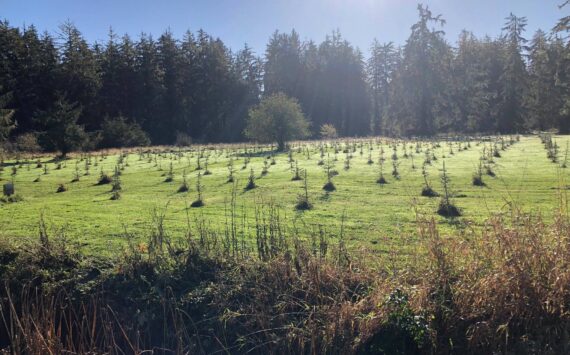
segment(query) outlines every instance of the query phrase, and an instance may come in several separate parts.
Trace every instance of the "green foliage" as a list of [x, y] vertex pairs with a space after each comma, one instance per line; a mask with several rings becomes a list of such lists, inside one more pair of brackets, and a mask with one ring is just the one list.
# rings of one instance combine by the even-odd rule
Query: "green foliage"
[[390, 294], [383, 305], [388, 313], [388, 317], [378, 332], [369, 342], [366, 347], [366, 353], [385, 354], [405, 354], [420, 353], [421, 349], [429, 346], [431, 332], [428, 319], [424, 316], [415, 314], [409, 304], [409, 296], [400, 289], [397, 289]]
[[[176, 144], [186, 146], [193, 142], [243, 141], [250, 112], [260, 102], [260, 97], [283, 93], [295, 99], [310, 123], [297, 137], [317, 137], [322, 126], [332, 124], [341, 137], [351, 136], [411, 134], [423, 136], [449, 132], [488, 133], [558, 129], [561, 133], [570, 132], [570, 73], [569, 48], [564, 37], [537, 31], [528, 44], [525, 38], [526, 18], [509, 15], [501, 36], [478, 38], [467, 30], [461, 33], [456, 43], [449, 45], [443, 34], [445, 20], [420, 4], [409, 38], [399, 51], [391, 41], [383, 44], [373, 41], [368, 59], [336, 30], [319, 43], [304, 41], [298, 32], [284, 33], [276, 32], [271, 36], [262, 60], [247, 46], [233, 53], [220, 39], [213, 38], [204, 31], [188, 32], [179, 40], [168, 30], [156, 38], [144, 34], [135, 42], [127, 35], [119, 37], [111, 30], [107, 42], [90, 45], [79, 30], [68, 21], [59, 28], [59, 42], [47, 34], [40, 34], [32, 25], [20, 30], [3, 21], [0, 25], [0, 39], [3, 51], [11, 54], [0, 58], [0, 84], [2, 91], [10, 94], [0, 100], [0, 140], [5, 141], [8, 135], [48, 131], [47, 127], [35, 117], [50, 110], [59, 99], [57, 92], [63, 91], [70, 105], [82, 108], [75, 123], [85, 128], [82, 148], [147, 145], [149, 137], [155, 144]], [[255, 132], [255, 139], [262, 141], [278, 141], [274, 134]], [[556, 33], [568, 31], [568, 18], [564, 16], [556, 27]], [[54, 142], [40, 141], [45, 149], [56, 150]]]
[[4, 143], [8, 138], [12, 130], [16, 127], [15, 123], [12, 119], [14, 115], [14, 110], [8, 109], [8, 102], [12, 97], [8, 94], [0, 95], [0, 145]]
[[323, 139], [334, 139], [338, 137], [338, 134], [336, 129], [334, 125], [330, 124], [325, 124], [320, 127], [320, 137]]
[[37, 135], [33, 133], [25, 133], [16, 137], [15, 142], [15, 146], [18, 151], [23, 152], [36, 153], [41, 151], [41, 148], [38, 142]]
[[99, 144], [100, 148], [114, 148], [129, 147], [146, 146], [150, 144], [149, 138], [139, 125], [135, 122], [130, 122], [124, 117], [120, 116], [113, 119], [106, 119], [102, 125], [102, 138]]
[[291, 140], [303, 138], [309, 134], [309, 125], [304, 116], [298, 102], [282, 93], [278, 93], [264, 98], [260, 104], [250, 110], [245, 132], [246, 136], [254, 140], [265, 143], [277, 142], [279, 151], [285, 150], [286, 143]]
[[66, 156], [71, 151], [81, 148], [85, 143], [87, 136], [82, 126], [77, 123], [82, 111], [82, 109], [76, 104], [69, 103], [64, 96], [60, 96], [49, 110], [41, 113], [36, 118], [39, 124], [46, 129], [40, 134], [39, 141], [43, 148], [49, 150], [56, 150], [60, 152], [62, 156]]

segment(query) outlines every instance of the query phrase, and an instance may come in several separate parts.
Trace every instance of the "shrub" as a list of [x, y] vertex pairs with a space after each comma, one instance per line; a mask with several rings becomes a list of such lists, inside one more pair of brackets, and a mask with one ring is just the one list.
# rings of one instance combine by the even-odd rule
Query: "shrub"
[[336, 129], [334, 125], [330, 124], [323, 124], [320, 128], [320, 137], [323, 139], [334, 139], [338, 137], [338, 134]]
[[409, 304], [409, 296], [403, 290], [397, 289], [389, 295], [383, 305], [384, 310], [387, 314], [387, 319], [382, 323], [373, 337], [366, 342], [364, 346], [360, 349], [360, 353], [373, 354], [414, 354], [421, 353], [422, 349], [430, 345], [430, 338], [432, 331], [425, 316], [415, 314]]
[[449, 188], [450, 183], [450, 179], [447, 173], [445, 165], [445, 161], [444, 160], [443, 165], [441, 180], [444, 192], [438, 207], [437, 212], [440, 215], [444, 217], [456, 217], [461, 216], [460, 210], [452, 203], [451, 199], [450, 186]]
[[328, 181], [323, 187], [323, 191], [324, 190], [328, 192], [331, 192], [336, 190], [336, 187], [332, 181]]
[[485, 172], [488, 176], [495, 177], [496, 175], [496, 174], [492, 168], [489, 164], [486, 164], [485, 167]]
[[459, 209], [448, 200], [444, 199], [442, 199], [439, 204], [437, 211], [438, 214], [444, 217], [457, 217], [461, 216], [461, 213]]
[[422, 188], [421, 195], [425, 197], [436, 197], [440, 195], [430, 187], [432, 186], [427, 185], [429, 186], [425, 186]]
[[299, 195], [298, 197], [296, 206], [295, 206], [297, 210], [309, 210], [313, 208], [313, 206], [309, 200], [308, 185], [307, 176], [307, 172], [308, 171], [304, 170], [304, 194]]
[[421, 195], [425, 197], [434, 197], [438, 196], [437, 192], [435, 192], [432, 188], [430, 183], [429, 182], [428, 177], [429, 175], [427, 169], [427, 164], [425, 161], [422, 167], [422, 174], [424, 181], [424, 185], [421, 192]]
[[121, 116], [113, 119], [106, 118], [102, 125], [102, 133], [101, 131], [102, 138], [99, 144], [99, 148], [114, 148], [129, 147], [146, 146], [150, 144], [150, 140], [146, 134], [136, 122], [129, 122], [129, 120]]
[[113, 193], [121, 191], [122, 189], [121, 181], [120, 176], [120, 170], [118, 166], [117, 167], [116, 165], [114, 174], [112, 178], [112, 190], [111, 190]]
[[61, 152], [61, 156], [64, 157], [71, 151], [83, 148], [84, 144], [88, 141], [88, 137], [84, 130], [83, 126], [76, 124], [82, 112], [82, 108], [76, 103], [70, 103], [65, 96], [59, 95], [57, 99], [48, 111], [38, 113], [36, 119], [40, 126], [44, 129], [38, 139], [43, 148], [47, 150], [57, 150]]
[[334, 161], [331, 160], [329, 155], [326, 162], [323, 166], [324, 171], [326, 175], [327, 181], [323, 187], [323, 191], [324, 190], [328, 192], [331, 192], [336, 190], [336, 188], [332, 180], [332, 178], [338, 174], [334, 168]]
[[191, 203], [191, 207], [200, 207], [204, 206], [203, 196], [202, 192], [203, 188], [202, 181], [201, 183], [202, 176], [200, 172], [199, 171], [197, 178], [196, 185], [197, 199]]
[[295, 161], [294, 175], [291, 180], [294, 181], [298, 181], [302, 180], [302, 177], [300, 175], [300, 171], [298, 165], [298, 161]]
[[101, 185], [110, 184], [113, 180], [111, 177], [102, 171], [101, 170], [100, 176], [98, 180], [97, 185]]
[[251, 168], [249, 177], [248, 178], [248, 182], [244, 189], [247, 191], [256, 188], [257, 186], [255, 182], [255, 177], [254, 173], [253, 168]]
[[184, 170], [183, 173], [183, 180], [181, 185], [178, 190], [178, 193], [181, 193], [189, 191], [189, 186], [188, 186], [186, 170]]
[[381, 176], [376, 180], [377, 183], [381, 185], [386, 184], [388, 183], [384, 176], [383, 175], [379, 175]]
[[42, 150], [38, 142], [37, 134], [31, 133], [26, 133], [16, 137], [15, 142], [15, 146], [18, 151], [31, 153], [35, 152], [39, 152]]
[[309, 133], [309, 123], [305, 118], [298, 102], [282, 93], [278, 93], [271, 96], [264, 98], [261, 103], [250, 110], [245, 133], [247, 137], [263, 143], [270, 143], [277, 142], [279, 151], [284, 151], [286, 146], [287, 141], [306, 137]]
[[234, 161], [232, 157], [230, 157], [227, 167], [228, 171], [228, 175], [227, 182], [229, 183], [233, 183], [234, 181], [234, 174], [235, 172]]
[[164, 182], [169, 183], [174, 181], [173, 163], [171, 162], [170, 161], [169, 168], [169, 169], [166, 175]]
[[187, 134], [183, 132], [177, 132], [176, 134], [175, 145], [181, 147], [186, 147], [191, 145], [192, 143], [192, 138]]

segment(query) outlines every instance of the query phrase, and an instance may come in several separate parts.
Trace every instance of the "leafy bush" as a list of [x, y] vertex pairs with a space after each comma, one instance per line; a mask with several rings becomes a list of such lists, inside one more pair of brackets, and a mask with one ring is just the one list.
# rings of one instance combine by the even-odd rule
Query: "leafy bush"
[[178, 146], [184, 147], [185, 146], [190, 146], [192, 143], [192, 138], [188, 134], [181, 132], [177, 132], [176, 135], [175, 145]]
[[33, 133], [26, 133], [21, 135], [20, 135], [15, 138], [15, 142], [14, 144], [16, 149], [21, 152], [39, 152], [42, 150], [40, 144], [39, 146], [37, 135]]
[[99, 144], [100, 148], [115, 148], [128, 147], [145, 146], [150, 144], [150, 140], [147, 135], [136, 122], [131, 122], [123, 117], [122, 116], [112, 119], [106, 118], [102, 126], [102, 138]]
[[309, 133], [309, 123], [305, 118], [298, 102], [282, 93], [278, 93], [271, 96], [264, 98], [261, 103], [250, 110], [245, 133], [247, 137], [263, 143], [270, 143], [277, 142], [279, 151], [284, 151], [287, 141], [306, 137]]
[[409, 298], [407, 294], [399, 289], [397, 289], [389, 295], [383, 306], [386, 310], [388, 315], [387, 318], [374, 335], [361, 350], [362, 353], [377, 354], [415, 354], [420, 353], [421, 349], [429, 344], [431, 331], [429, 327], [429, 323], [424, 316], [415, 314], [409, 305]]
[[334, 125], [330, 124], [323, 124], [320, 128], [320, 134], [321, 138], [326, 139], [333, 139], [338, 137], [338, 134], [336, 129]]

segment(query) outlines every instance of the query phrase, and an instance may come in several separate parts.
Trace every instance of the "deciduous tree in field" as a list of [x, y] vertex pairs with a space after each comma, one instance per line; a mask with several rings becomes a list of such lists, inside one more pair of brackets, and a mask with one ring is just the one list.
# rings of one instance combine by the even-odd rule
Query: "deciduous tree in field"
[[277, 142], [279, 152], [285, 150], [287, 141], [306, 137], [309, 133], [309, 124], [305, 118], [298, 102], [282, 93], [278, 93], [271, 96], [264, 98], [261, 103], [250, 110], [245, 133], [248, 138], [265, 143]]
[[320, 134], [321, 138], [326, 139], [334, 139], [338, 137], [338, 134], [336, 129], [334, 125], [330, 124], [325, 124], [321, 126], [320, 130]]

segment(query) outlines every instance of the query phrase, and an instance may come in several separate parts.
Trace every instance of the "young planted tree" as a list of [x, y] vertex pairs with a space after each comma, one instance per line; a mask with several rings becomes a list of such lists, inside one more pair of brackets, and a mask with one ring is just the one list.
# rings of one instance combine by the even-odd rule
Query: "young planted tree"
[[120, 175], [121, 177], [120, 167], [116, 164], [112, 180], [112, 186], [111, 193], [112, 191], [111, 200], [119, 200], [121, 197], [121, 193], [122, 189], [121, 180]]
[[245, 133], [248, 138], [264, 143], [270, 143], [277, 142], [277, 147], [278, 151], [284, 151], [288, 141], [306, 137], [309, 133], [309, 124], [305, 118], [298, 102], [282, 93], [278, 93], [271, 96], [264, 98], [261, 103], [250, 110]]
[[164, 182], [172, 182], [174, 179], [173, 164], [174, 163], [170, 162], [169, 167], [169, 169], [166, 175]]
[[425, 163], [422, 166], [422, 175], [424, 182], [424, 186], [422, 189], [421, 195], [425, 197], [434, 197], [438, 196], [437, 192], [434, 191], [430, 184], [428, 179], [429, 175], [427, 169], [427, 163], [423, 162]]
[[398, 160], [392, 160], [392, 176], [397, 180], [401, 179], [400, 178], [399, 169], [398, 171], [399, 164]]
[[309, 199], [308, 186], [307, 171], [305, 168], [304, 173], [304, 187], [303, 185], [304, 190], [304, 194], [300, 194], [297, 201], [296, 208], [298, 210], [309, 210], [313, 208], [313, 206], [310, 202]]
[[201, 172], [198, 172], [196, 183], [196, 185], [197, 199], [191, 203], [191, 207], [200, 207], [204, 206], [203, 196], [202, 192], [203, 188], [202, 181], [201, 183], [202, 176]]
[[264, 160], [263, 162], [263, 166], [262, 170], [261, 175], [264, 176], [268, 174], [268, 170], [269, 166], [267, 160]]
[[564, 169], [567, 168], [568, 160], [568, 156], [569, 146], [568, 142], [567, 142], [564, 155], [564, 159], [560, 167]]
[[183, 172], [182, 179], [182, 183], [178, 190], [179, 193], [181, 193], [189, 191], [189, 187], [187, 179], [187, 174], [185, 169]]
[[229, 183], [233, 183], [234, 181], [234, 174], [235, 172], [234, 161], [232, 157], [230, 157], [228, 163], [227, 167], [228, 171], [228, 177], [227, 182]]
[[334, 168], [334, 162], [330, 159], [329, 155], [326, 162], [323, 166], [327, 179], [327, 181], [323, 187], [323, 190], [330, 192], [337, 190], [332, 180], [333, 176], [335, 175]]
[[71, 181], [72, 183], [80, 181], [80, 177], [81, 175], [80, 173], [79, 162], [76, 162], [75, 167], [74, 176], [72, 180]]
[[212, 174], [210, 170], [208, 169], [209, 163], [209, 156], [206, 156], [204, 168], [205, 168], [204, 173], [204, 175], [210, 175]]
[[295, 161], [294, 176], [292, 177], [292, 181], [297, 181], [302, 180], [302, 177], [300, 175], [300, 171], [298, 165], [298, 161]]
[[475, 186], [485, 186], [485, 184], [483, 180], [483, 168], [481, 160], [480, 160], [477, 168], [473, 176], [472, 180], [472, 184]]
[[442, 216], [447, 217], [456, 217], [461, 216], [460, 210], [452, 203], [451, 198], [451, 194], [449, 184], [450, 186], [450, 179], [447, 173], [445, 165], [445, 161], [444, 160], [443, 165], [441, 180], [443, 188], [444, 193], [438, 207], [437, 213]]
[[114, 169], [114, 173], [112, 179], [112, 192], [121, 191], [122, 189], [120, 175], [121, 177], [121, 172], [119, 167], [117, 164]]
[[97, 184], [98, 185], [103, 185], [108, 184], [112, 182], [112, 178], [103, 171], [103, 169], [101, 169], [99, 178]]
[[379, 176], [376, 182], [379, 184], [384, 185], [382, 184], [387, 184], [387, 181], [383, 173], [384, 169], [384, 164], [385, 160], [383, 155], [384, 153], [383, 148], [380, 152], [379, 163]]
[[255, 182], [255, 177], [254, 172], [252, 167], [250, 170], [250, 174], [248, 178], [248, 182], [246, 186], [245, 185], [245, 190], [247, 191], [257, 187], [256, 183]]

